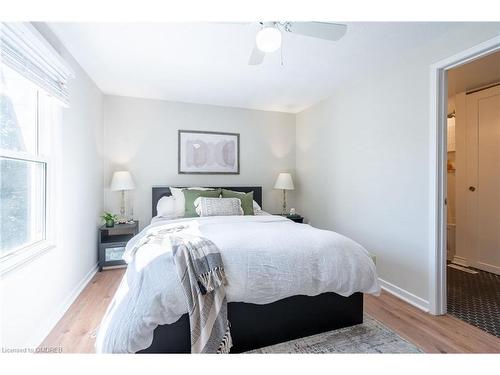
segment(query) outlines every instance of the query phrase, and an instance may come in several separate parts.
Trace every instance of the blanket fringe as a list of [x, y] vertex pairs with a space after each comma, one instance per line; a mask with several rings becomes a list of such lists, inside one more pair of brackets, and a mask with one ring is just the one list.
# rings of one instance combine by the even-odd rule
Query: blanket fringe
[[222, 339], [222, 341], [217, 351], [217, 354], [229, 354], [232, 346], [233, 345], [230, 330], [230, 325], [228, 321], [228, 323], [227, 329]]
[[208, 272], [203, 274], [198, 275], [198, 282], [203, 286], [202, 290], [202, 294], [207, 294], [205, 293], [211, 292], [222, 285], [226, 285], [227, 283], [225, 275], [224, 269], [220, 267], [215, 267]]

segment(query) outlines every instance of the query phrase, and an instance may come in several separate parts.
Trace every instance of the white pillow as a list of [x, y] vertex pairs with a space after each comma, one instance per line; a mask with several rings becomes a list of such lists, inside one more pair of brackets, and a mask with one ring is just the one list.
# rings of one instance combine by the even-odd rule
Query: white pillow
[[200, 217], [207, 216], [223, 216], [242, 215], [244, 214], [243, 210], [241, 206], [241, 200], [237, 198], [216, 198], [198, 197], [194, 202], [195, 209], [197, 213]]
[[160, 199], [157, 204], [157, 216], [171, 219], [176, 218], [175, 205], [175, 200], [173, 196], [165, 196], [161, 198]]
[[185, 200], [184, 195], [182, 191], [184, 189], [170, 187], [171, 194], [174, 199], [174, 213], [175, 217], [184, 217], [185, 211]]
[[253, 208], [254, 212], [259, 211], [263, 210], [262, 209], [256, 201], [254, 199], [253, 204]]
[[[183, 191], [185, 189], [179, 188], [170, 187], [170, 192], [174, 199], [174, 213], [177, 218], [186, 216], [185, 215], [185, 199]], [[210, 190], [215, 190], [211, 188], [197, 187], [190, 187], [189, 190], [203, 190], [201, 191]]]

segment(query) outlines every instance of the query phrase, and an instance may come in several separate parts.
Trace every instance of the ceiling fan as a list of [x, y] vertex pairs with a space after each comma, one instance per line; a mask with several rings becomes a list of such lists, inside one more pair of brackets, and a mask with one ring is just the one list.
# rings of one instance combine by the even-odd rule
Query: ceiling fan
[[347, 29], [347, 25], [333, 23], [321, 22], [259, 22], [261, 29], [256, 33], [255, 44], [250, 56], [248, 63], [250, 65], [258, 65], [262, 63], [266, 53], [270, 53], [279, 49], [282, 44], [282, 33], [290, 33], [332, 41], [337, 41], [345, 35]]

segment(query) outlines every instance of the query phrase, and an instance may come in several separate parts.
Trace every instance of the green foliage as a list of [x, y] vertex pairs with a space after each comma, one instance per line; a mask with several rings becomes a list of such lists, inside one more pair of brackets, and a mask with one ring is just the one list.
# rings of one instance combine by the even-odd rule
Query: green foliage
[[117, 215], [115, 215], [109, 212], [104, 212], [101, 216], [101, 218], [105, 221], [117, 221], [118, 218]]

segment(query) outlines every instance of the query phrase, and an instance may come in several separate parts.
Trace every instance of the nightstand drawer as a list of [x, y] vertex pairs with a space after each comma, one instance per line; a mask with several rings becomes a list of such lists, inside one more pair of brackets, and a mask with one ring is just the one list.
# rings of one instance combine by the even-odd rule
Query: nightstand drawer
[[124, 254], [127, 242], [133, 238], [138, 233], [139, 225], [138, 221], [134, 221], [133, 223], [127, 224], [118, 224], [110, 228], [103, 226], [99, 227], [98, 246], [98, 255], [99, 271], [106, 267], [126, 266], [126, 262], [122, 259]]
[[106, 262], [117, 261], [121, 261], [124, 253], [125, 251], [125, 246], [121, 246], [123, 247], [105, 247], [103, 248], [104, 254], [104, 261]]

